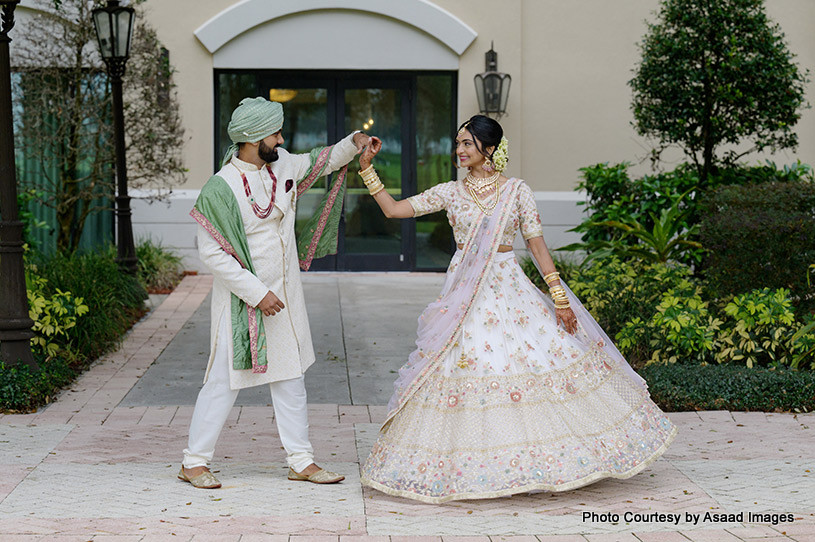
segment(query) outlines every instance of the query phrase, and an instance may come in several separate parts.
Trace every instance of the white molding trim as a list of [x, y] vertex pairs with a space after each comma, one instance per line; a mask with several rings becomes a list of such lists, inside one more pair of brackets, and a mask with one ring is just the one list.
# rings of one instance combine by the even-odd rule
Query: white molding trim
[[536, 201], [584, 201], [587, 199], [587, 195], [585, 191], [580, 191], [574, 190], [572, 191], [534, 191], [533, 193]]
[[457, 17], [427, 0], [292, 0], [271, 2], [267, 0], [243, 0], [217, 14], [195, 30], [194, 34], [210, 53], [214, 53], [234, 38], [257, 26], [282, 17], [304, 12], [324, 10], [346, 10], [367, 12], [395, 19], [417, 28], [437, 39], [460, 56], [477, 37], [477, 33]]

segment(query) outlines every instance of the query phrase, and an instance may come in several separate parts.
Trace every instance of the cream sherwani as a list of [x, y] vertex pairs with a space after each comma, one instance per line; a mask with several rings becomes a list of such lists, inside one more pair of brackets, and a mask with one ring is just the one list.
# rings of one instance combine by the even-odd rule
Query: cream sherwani
[[[258, 218], [253, 211], [245, 191], [241, 173], [245, 176], [257, 204], [263, 209], [269, 205], [273, 183], [265, 167], [260, 169], [235, 157], [216, 174], [224, 179], [233, 192], [238, 204], [245, 231], [248, 248], [256, 275], [245, 269], [221, 247], [209, 232], [199, 225], [198, 236], [200, 258], [214, 276], [211, 315], [211, 351], [203, 386], [199, 393], [190, 426], [188, 446], [184, 451], [183, 466], [187, 469], [207, 465], [212, 460], [217, 439], [241, 388], [269, 384], [279, 436], [286, 451], [288, 465], [299, 473], [313, 462], [313, 451], [308, 436], [307, 400], [303, 373], [315, 360], [300, 274], [294, 229], [297, 183], [312, 168], [309, 155], [293, 155], [279, 148], [279, 159], [270, 165], [277, 180], [275, 205], [271, 214], [265, 219]], [[231, 292], [252, 307], [256, 307], [270, 290], [283, 302], [285, 308], [273, 316], [262, 316], [266, 336], [267, 368], [265, 373], [233, 369]], [[336, 171], [353, 159], [357, 151], [352, 134], [336, 144], [331, 152], [325, 173]]]
[[[230, 319], [230, 292], [255, 308], [269, 291], [278, 296], [286, 308], [274, 316], [262, 316], [266, 333], [268, 366], [265, 373], [253, 373], [249, 370], [234, 370], [230, 361], [230, 388], [239, 389], [299, 377], [315, 360], [300, 274], [294, 227], [296, 203], [296, 182], [308, 173], [311, 163], [308, 154], [292, 154], [278, 148], [279, 159], [270, 165], [278, 181], [274, 211], [267, 219], [260, 219], [255, 215], [245, 193], [241, 173], [245, 175], [258, 205], [264, 209], [269, 204], [273, 181], [265, 170], [234, 158], [216, 174], [228, 183], [238, 201], [251, 256], [257, 276], [242, 267], [233, 257], [226, 253], [212, 236], [199, 225], [198, 238], [200, 259], [214, 276], [211, 315], [212, 328], [210, 356], [205, 381], [209, 374], [218, 344], [226, 340], [232, 360], [231, 324], [227, 327], [229, 334], [223, 338], [219, 332], [222, 318]], [[335, 144], [326, 171], [335, 172], [353, 159], [357, 151], [352, 134]], [[286, 193], [286, 183], [290, 179], [292, 188]]]

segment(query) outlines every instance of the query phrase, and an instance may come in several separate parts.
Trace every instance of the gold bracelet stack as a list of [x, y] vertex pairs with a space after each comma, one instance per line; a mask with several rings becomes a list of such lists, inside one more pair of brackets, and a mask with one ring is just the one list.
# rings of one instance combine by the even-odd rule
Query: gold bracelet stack
[[360, 171], [359, 173], [363, 180], [371, 195], [374, 196], [385, 188], [374, 169], [373, 165], [371, 165], [365, 169]]
[[566, 309], [570, 307], [570, 306], [566, 292], [563, 286], [558, 285], [550, 287], [550, 294], [553, 300], [556, 309]]
[[543, 277], [544, 282], [545, 281], [547, 285], [551, 285], [551, 283], [557, 280], [559, 280], [560, 274], [559, 276], [559, 272], [555, 271], [553, 272], [548, 274]]

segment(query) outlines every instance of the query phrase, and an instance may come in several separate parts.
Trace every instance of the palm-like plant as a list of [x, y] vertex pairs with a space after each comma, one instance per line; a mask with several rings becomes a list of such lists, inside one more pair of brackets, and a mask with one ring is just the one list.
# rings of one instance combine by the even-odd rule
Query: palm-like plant
[[[687, 228], [687, 221], [690, 211], [681, 207], [681, 203], [691, 190], [683, 194], [668, 208], [662, 210], [658, 217], [655, 213], [648, 213], [654, 225], [650, 230], [634, 217], [627, 217], [616, 220], [593, 222], [592, 225], [609, 227], [620, 232], [622, 237], [610, 241], [599, 240], [582, 243], [576, 243], [557, 249], [566, 251], [585, 250], [588, 254], [586, 261], [610, 255], [615, 255], [623, 259], [636, 258], [647, 262], [664, 263], [670, 260], [678, 260], [683, 253], [689, 250], [701, 250], [703, 245], [692, 239], [697, 234], [698, 224]], [[632, 244], [628, 241], [633, 238], [636, 242]]]

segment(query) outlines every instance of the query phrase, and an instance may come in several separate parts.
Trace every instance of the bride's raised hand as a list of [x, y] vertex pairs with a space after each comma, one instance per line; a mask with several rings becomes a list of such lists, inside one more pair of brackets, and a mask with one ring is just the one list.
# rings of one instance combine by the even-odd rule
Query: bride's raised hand
[[371, 165], [371, 161], [382, 148], [382, 141], [377, 137], [372, 136], [370, 139], [370, 143], [364, 148], [359, 158], [360, 169], [367, 169]]

